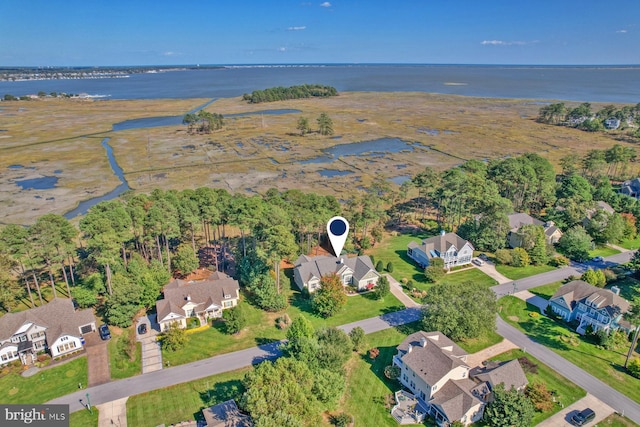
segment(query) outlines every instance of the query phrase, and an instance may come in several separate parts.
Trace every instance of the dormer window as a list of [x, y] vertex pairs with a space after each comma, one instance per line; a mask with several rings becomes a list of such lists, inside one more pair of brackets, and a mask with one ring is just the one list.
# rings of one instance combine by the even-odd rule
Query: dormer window
[[226, 299], [230, 299], [231, 297], [231, 295], [229, 294], [225, 294], [224, 297]]

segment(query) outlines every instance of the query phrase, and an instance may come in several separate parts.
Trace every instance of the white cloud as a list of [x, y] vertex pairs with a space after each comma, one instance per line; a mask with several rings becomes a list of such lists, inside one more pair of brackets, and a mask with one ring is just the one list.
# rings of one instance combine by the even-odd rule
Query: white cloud
[[491, 40], [485, 40], [480, 43], [483, 45], [505, 46], [518, 45], [525, 45], [538, 43], [538, 41], [537, 40], [531, 41], [513, 41]]
[[175, 56], [180, 54], [177, 52], [168, 51], [163, 53], [164, 56]]
[[286, 28], [288, 29], [286, 30], [290, 31], [298, 31], [305, 30], [306, 28], [306, 26], [294, 26]]
[[327, 1], [324, 2], [319, 5], [322, 7], [331, 7], [331, 3]]
[[623, 30], [617, 30], [616, 33], [627, 33], [627, 30], [625, 29], [621, 29]]
[[277, 51], [281, 52], [285, 52], [287, 50], [286, 47], [281, 47], [277, 49], [279, 50]]

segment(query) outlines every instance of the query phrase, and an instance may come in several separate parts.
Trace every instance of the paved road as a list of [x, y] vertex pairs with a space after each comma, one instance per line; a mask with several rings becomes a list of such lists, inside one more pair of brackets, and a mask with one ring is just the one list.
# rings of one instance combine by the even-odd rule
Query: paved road
[[640, 424], [640, 405], [621, 393], [617, 391], [585, 371], [579, 368], [556, 353], [544, 346], [535, 342], [524, 334], [508, 324], [498, 316], [497, 319], [497, 332], [502, 336], [518, 346], [567, 378], [620, 413], [624, 411], [624, 415], [635, 422]]
[[[278, 342], [209, 358], [187, 364], [152, 372], [121, 380], [114, 381], [64, 396], [48, 402], [52, 404], [70, 404], [70, 413], [83, 409], [80, 399], [86, 400], [86, 394], [89, 393], [91, 404], [96, 405], [180, 383], [187, 382], [225, 372], [238, 369], [267, 360], [273, 360], [282, 355], [278, 348], [281, 342]], [[411, 308], [341, 326], [340, 328], [348, 332], [356, 326], [362, 327], [366, 334], [415, 321], [420, 319], [420, 310], [416, 308]]]

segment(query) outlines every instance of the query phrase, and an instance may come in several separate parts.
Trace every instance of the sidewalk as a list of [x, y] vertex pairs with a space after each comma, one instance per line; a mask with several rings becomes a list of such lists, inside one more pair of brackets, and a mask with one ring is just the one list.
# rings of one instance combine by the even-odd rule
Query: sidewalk
[[389, 281], [390, 286], [390, 290], [393, 295], [408, 308], [416, 308], [422, 306], [416, 302], [403, 292], [402, 285], [389, 274], [385, 274], [385, 275]]
[[527, 290], [523, 290], [515, 293], [514, 296], [532, 305], [536, 306], [540, 310], [541, 314], [545, 315], [545, 312], [548, 305], [548, 300], [539, 296], [533, 294]]
[[481, 266], [476, 266], [479, 270], [486, 274], [498, 282], [498, 284], [503, 284], [507, 283], [512, 282], [512, 280], [504, 276], [497, 271], [494, 264], [490, 261], [484, 261], [484, 264]]
[[472, 368], [477, 366], [481, 366], [483, 361], [487, 360], [497, 355], [505, 352], [510, 350], [520, 348], [507, 339], [503, 339], [502, 341], [490, 347], [484, 349], [472, 354], [468, 354], [466, 364]]
[[127, 427], [127, 417], [126, 404], [128, 397], [123, 398], [101, 404], [95, 406], [99, 410], [98, 427], [110, 427], [112, 426]]

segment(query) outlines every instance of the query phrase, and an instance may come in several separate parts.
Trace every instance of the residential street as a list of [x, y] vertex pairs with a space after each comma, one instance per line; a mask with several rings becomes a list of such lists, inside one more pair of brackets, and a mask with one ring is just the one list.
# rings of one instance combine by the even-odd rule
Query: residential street
[[[69, 404], [71, 413], [85, 408], [79, 403], [89, 392], [92, 405], [96, 405], [161, 388], [241, 368], [267, 360], [273, 360], [281, 355], [278, 349], [280, 342], [216, 356], [198, 361], [96, 386], [47, 402], [53, 404]], [[535, 343], [525, 335], [509, 325], [498, 316], [497, 331], [500, 335], [568, 378], [594, 396], [635, 422], [640, 424], [640, 405], [623, 395], [542, 345]], [[602, 267], [606, 264], [614, 265], [628, 261], [634, 252], [625, 252], [608, 257], [596, 266], [593, 262], [571, 266], [523, 279], [517, 281], [517, 291], [523, 290], [561, 280], [572, 275], [579, 275], [590, 266]], [[420, 309], [415, 307], [340, 326], [346, 333], [358, 325], [369, 333], [412, 322], [420, 319]], [[492, 287], [498, 297], [514, 293], [513, 282]]]

